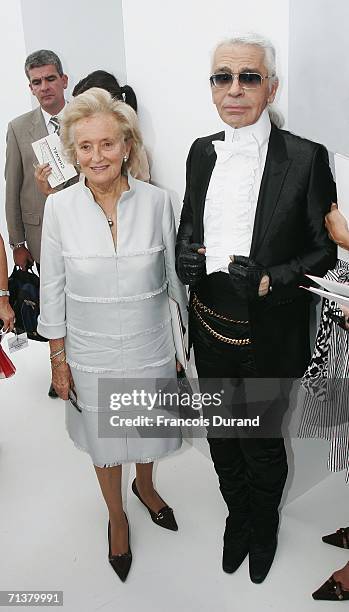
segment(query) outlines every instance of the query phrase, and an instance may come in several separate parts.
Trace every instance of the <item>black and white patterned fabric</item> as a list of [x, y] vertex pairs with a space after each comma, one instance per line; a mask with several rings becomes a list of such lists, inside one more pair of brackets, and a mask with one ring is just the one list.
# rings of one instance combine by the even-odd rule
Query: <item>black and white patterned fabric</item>
[[[322, 307], [321, 319], [312, 358], [302, 380], [302, 386], [305, 392], [303, 396], [302, 416], [298, 434], [302, 438], [321, 438], [330, 441], [330, 449], [328, 459], [328, 469], [335, 472], [346, 469], [346, 482], [349, 482], [349, 351], [349, 333], [337, 325], [329, 316], [330, 311], [340, 315], [342, 314], [336, 302], [324, 299]], [[328, 272], [324, 278], [349, 284], [349, 263], [338, 260], [336, 268]]]

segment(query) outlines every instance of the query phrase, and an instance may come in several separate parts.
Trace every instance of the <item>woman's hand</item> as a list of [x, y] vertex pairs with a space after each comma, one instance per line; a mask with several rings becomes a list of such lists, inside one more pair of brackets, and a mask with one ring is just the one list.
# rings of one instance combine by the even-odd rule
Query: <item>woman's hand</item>
[[3, 329], [4, 333], [13, 331], [15, 323], [15, 316], [14, 312], [9, 303], [8, 297], [0, 297], [0, 318], [3, 322]]
[[51, 194], [56, 192], [56, 189], [52, 188], [48, 182], [48, 178], [52, 171], [51, 167], [48, 162], [44, 164], [40, 164], [35, 167], [35, 172], [34, 174], [37, 186], [40, 192], [47, 196]]
[[177, 359], [176, 362], [176, 371], [177, 373], [181, 372], [183, 368], [179, 361]]
[[326, 215], [325, 220], [325, 225], [329, 235], [330, 239], [334, 241], [338, 245], [345, 249], [349, 250], [349, 233], [348, 224], [346, 218], [339, 212], [337, 204], [333, 203], [331, 207], [331, 212]]
[[347, 330], [349, 330], [349, 308], [348, 308], [341, 306], [341, 308], [343, 312], [345, 319], [345, 325]]
[[74, 383], [69, 365], [65, 362], [58, 365], [58, 361], [62, 361], [62, 357], [60, 355], [57, 360], [53, 360], [52, 365], [52, 383], [55, 390], [59, 397], [64, 400], [68, 400], [69, 396], [69, 390], [74, 388]]

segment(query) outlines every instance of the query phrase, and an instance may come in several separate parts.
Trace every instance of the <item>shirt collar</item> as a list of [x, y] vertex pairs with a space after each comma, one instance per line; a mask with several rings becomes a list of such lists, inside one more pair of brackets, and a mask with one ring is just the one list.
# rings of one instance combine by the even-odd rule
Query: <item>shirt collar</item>
[[[129, 190], [122, 192], [121, 199], [127, 199], [134, 194], [136, 187], [136, 179], [128, 171], [127, 178], [129, 186]], [[79, 178], [79, 183], [83, 191], [89, 198], [91, 200], [95, 203], [94, 197], [91, 190], [86, 184], [86, 176], [80, 171]]]
[[225, 142], [235, 142], [239, 140], [244, 141], [250, 140], [251, 138], [257, 142], [260, 149], [269, 140], [271, 128], [271, 124], [267, 108], [262, 113], [256, 123], [240, 128], [234, 128], [227, 125], [225, 128]]
[[[41, 111], [45, 122], [46, 127], [48, 127], [49, 122], [51, 118], [52, 116], [54, 116], [48, 113], [41, 107]], [[61, 119], [63, 112], [65, 107], [66, 106], [64, 106], [60, 112], [56, 115], [54, 115], [60, 119]], [[68, 103], [65, 100], [65, 105]]]

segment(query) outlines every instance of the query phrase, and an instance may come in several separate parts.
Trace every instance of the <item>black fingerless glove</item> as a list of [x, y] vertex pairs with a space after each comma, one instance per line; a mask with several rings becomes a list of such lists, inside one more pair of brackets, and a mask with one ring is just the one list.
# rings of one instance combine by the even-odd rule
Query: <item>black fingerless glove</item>
[[252, 300], [258, 298], [258, 292], [262, 277], [268, 273], [264, 267], [257, 264], [250, 258], [243, 256], [234, 256], [234, 262], [231, 262], [228, 267], [229, 274], [236, 294], [240, 299], [247, 300]]
[[204, 245], [196, 243], [182, 243], [180, 246], [180, 251], [177, 260], [177, 274], [183, 284], [193, 286], [199, 282], [206, 274], [206, 258], [204, 254], [197, 253], [198, 248], [204, 248]]

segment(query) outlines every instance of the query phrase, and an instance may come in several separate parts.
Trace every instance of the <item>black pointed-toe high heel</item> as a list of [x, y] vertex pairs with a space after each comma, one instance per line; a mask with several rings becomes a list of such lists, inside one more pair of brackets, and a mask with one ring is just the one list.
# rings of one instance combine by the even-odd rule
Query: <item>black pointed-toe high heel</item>
[[336, 582], [332, 575], [319, 589], [312, 594], [313, 599], [318, 600], [338, 601], [349, 600], [349, 591], [344, 590], [341, 583], [337, 581]]
[[323, 542], [334, 546], [342, 548], [347, 549], [349, 548], [349, 526], [344, 528], [340, 528], [335, 532], [328, 535], [323, 536], [322, 539]]
[[154, 512], [142, 499], [138, 491], [136, 484], [136, 478], [132, 483], [132, 491], [141, 502], [147, 509], [150, 515], [153, 522], [158, 525], [166, 529], [174, 531], [178, 531], [178, 527], [173, 511], [169, 506], [164, 503], [164, 507], [161, 508], [158, 513]]
[[109, 546], [108, 559], [110, 564], [122, 582], [125, 582], [129, 572], [131, 566], [132, 560], [132, 553], [130, 547], [130, 534], [129, 525], [126, 514], [125, 515], [128, 527], [128, 552], [122, 554], [112, 555], [111, 550], [110, 525], [110, 521], [108, 521], [108, 542]]

